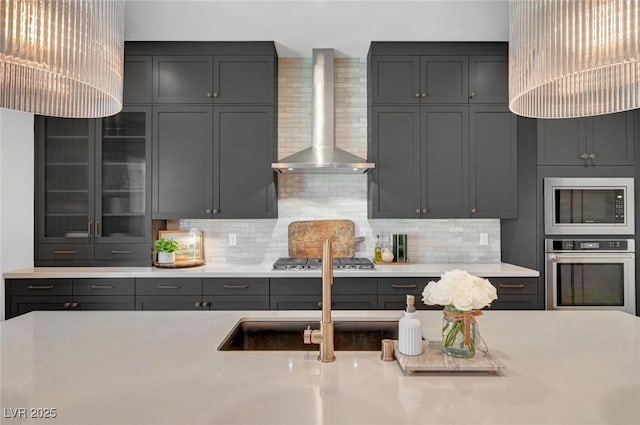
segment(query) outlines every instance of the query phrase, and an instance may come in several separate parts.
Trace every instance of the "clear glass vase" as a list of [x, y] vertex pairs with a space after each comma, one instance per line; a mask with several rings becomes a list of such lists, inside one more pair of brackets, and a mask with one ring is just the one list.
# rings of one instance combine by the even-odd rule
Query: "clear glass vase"
[[475, 355], [476, 347], [476, 341], [477, 325], [474, 311], [467, 312], [458, 310], [452, 307], [446, 306], [443, 311], [442, 344], [443, 351], [448, 355], [460, 358], [470, 358]]

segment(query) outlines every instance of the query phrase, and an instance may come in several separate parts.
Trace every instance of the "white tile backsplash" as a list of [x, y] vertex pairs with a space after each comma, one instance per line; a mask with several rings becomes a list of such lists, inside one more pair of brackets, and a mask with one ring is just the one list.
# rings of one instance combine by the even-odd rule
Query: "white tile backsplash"
[[[208, 263], [253, 263], [271, 262], [288, 254], [287, 229], [290, 222], [298, 220], [323, 219], [352, 219], [356, 225], [356, 236], [365, 236], [365, 241], [356, 247], [356, 256], [372, 257], [377, 233], [387, 238], [393, 233], [408, 233], [408, 254], [413, 263], [438, 262], [500, 262], [500, 223], [498, 219], [414, 220], [367, 220], [367, 175], [278, 175], [278, 219], [244, 220], [181, 220], [169, 222], [170, 228], [188, 229], [194, 227], [201, 229], [205, 236], [205, 256]], [[311, 146], [311, 58], [279, 58], [278, 83], [278, 159]], [[365, 158], [367, 148], [366, 59], [351, 59], [335, 58], [336, 146]], [[237, 233], [238, 242], [236, 246], [228, 246], [228, 233]], [[479, 245], [480, 233], [488, 233], [488, 245]]]

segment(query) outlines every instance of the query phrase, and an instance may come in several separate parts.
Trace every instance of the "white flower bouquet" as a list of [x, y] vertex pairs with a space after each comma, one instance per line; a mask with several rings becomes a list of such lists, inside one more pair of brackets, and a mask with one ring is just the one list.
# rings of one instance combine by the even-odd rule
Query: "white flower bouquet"
[[473, 357], [475, 353], [475, 337], [477, 330], [477, 323], [475, 317], [482, 314], [479, 309], [489, 306], [491, 302], [497, 298], [497, 290], [488, 280], [472, 275], [465, 271], [456, 269], [444, 273], [438, 281], [430, 281], [423, 291], [423, 302], [428, 305], [444, 305], [443, 334], [442, 346], [445, 353], [455, 357]]

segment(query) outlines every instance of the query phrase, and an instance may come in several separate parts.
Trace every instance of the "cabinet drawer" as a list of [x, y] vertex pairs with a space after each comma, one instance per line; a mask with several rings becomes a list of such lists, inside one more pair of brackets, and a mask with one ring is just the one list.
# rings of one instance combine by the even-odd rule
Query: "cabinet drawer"
[[171, 278], [144, 278], [140, 279], [136, 279], [136, 295], [195, 295], [202, 296], [202, 279], [187, 279]]
[[64, 262], [79, 260], [92, 260], [93, 256], [94, 244], [39, 244], [37, 250], [39, 260], [52, 260]]
[[[393, 310], [404, 311], [406, 308], [406, 295], [394, 294], [396, 295], [378, 295], [378, 310]], [[417, 310], [442, 310], [442, 306], [434, 305], [426, 305], [422, 300], [421, 294], [420, 296], [416, 296], [415, 306]]]
[[12, 279], [6, 281], [9, 295], [35, 295], [33, 296], [65, 295], [72, 296], [72, 279], [24, 279], [16, 280]]
[[256, 295], [269, 295], [269, 283], [268, 279], [203, 279], [203, 291], [204, 295], [223, 295], [227, 296]]
[[104, 260], [117, 262], [121, 261], [123, 262], [135, 260], [147, 261], [151, 264], [152, 253], [151, 244], [96, 244], [95, 249], [95, 260]]
[[99, 278], [97, 279], [73, 279], [73, 292], [74, 296], [79, 295], [134, 295], [134, 279], [115, 279]]
[[412, 294], [416, 296], [416, 305], [421, 299], [421, 295], [428, 282], [434, 280], [440, 279], [436, 277], [426, 278], [418, 277], [416, 278], [382, 278], [378, 279], [378, 294], [401, 295]]
[[536, 295], [538, 292], [538, 278], [500, 278], [497, 277], [488, 279], [497, 289], [499, 301], [501, 295]]
[[493, 302], [490, 307], [491, 310], [533, 310], [538, 309], [538, 299], [537, 295], [499, 295], [498, 299]]
[[[276, 279], [271, 279], [271, 295], [322, 295], [322, 281], [318, 278], [278, 278]], [[331, 289], [332, 294], [339, 295], [364, 294], [376, 294], [376, 278], [340, 278], [334, 278], [334, 283]]]

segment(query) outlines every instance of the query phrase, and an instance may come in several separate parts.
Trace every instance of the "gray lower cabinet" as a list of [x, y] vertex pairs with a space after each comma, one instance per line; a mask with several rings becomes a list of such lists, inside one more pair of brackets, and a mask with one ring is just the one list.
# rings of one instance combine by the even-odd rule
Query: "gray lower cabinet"
[[15, 279], [5, 280], [7, 297], [6, 308], [6, 319], [33, 311], [80, 310], [88, 311], [95, 310], [103, 311], [112, 310], [134, 310], [134, 279]]
[[136, 310], [147, 311], [179, 311], [202, 310], [202, 295], [156, 295], [142, 295], [140, 296], [136, 296]]
[[531, 310], [544, 308], [538, 305], [538, 278], [516, 278], [512, 277], [504, 278], [496, 278], [488, 277], [492, 284], [496, 287], [498, 295], [498, 299], [491, 304], [491, 309], [502, 310]]
[[275, 159], [275, 136], [273, 106], [201, 106], [167, 105], [153, 107], [154, 134], [153, 153], [153, 217], [161, 219], [174, 218], [186, 219], [217, 218], [276, 218], [276, 193], [274, 175], [270, 165]]
[[179, 310], [202, 310], [202, 279], [196, 278], [140, 278], [136, 280], [136, 310], [162, 310], [166, 311]]
[[269, 279], [258, 279], [254, 278], [244, 279], [225, 279], [219, 278], [211, 279], [205, 278], [203, 281], [203, 300], [205, 307], [210, 310], [269, 310]]
[[417, 309], [421, 310], [432, 309], [439, 309], [442, 307], [436, 306], [426, 306], [422, 300], [422, 292], [429, 281], [434, 280], [434, 278], [412, 278], [401, 277], [397, 278], [380, 278], [377, 280], [378, 294], [378, 309], [383, 310], [405, 310], [406, 304], [406, 295], [414, 295], [416, 300], [415, 304]]
[[635, 165], [634, 122], [634, 111], [583, 118], [548, 120], [541, 119], [537, 120], [538, 153], [537, 158], [538, 165], [572, 165], [587, 166], [610, 165]]
[[[270, 310], [322, 310], [322, 283], [320, 278], [275, 278], [271, 280]], [[335, 278], [332, 288], [332, 309], [339, 310], [372, 310], [377, 308], [377, 291], [375, 278]]]

